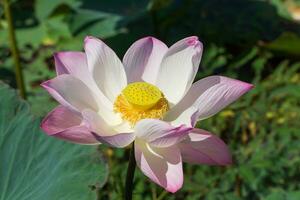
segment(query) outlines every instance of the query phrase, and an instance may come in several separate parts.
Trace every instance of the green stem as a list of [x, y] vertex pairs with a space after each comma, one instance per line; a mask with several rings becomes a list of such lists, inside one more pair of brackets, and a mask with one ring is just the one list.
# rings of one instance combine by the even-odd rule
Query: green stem
[[134, 148], [134, 144], [133, 142], [130, 152], [129, 162], [128, 164], [126, 180], [125, 187], [125, 200], [132, 200], [133, 182], [135, 169], [136, 165], [135, 156]]
[[157, 197], [156, 186], [153, 182], [151, 185], [152, 199], [153, 200], [157, 200]]
[[4, 13], [8, 26], [9, 35], [9, 39], [10, 47], [15, 65], [15, 73], [17, 84], [20, 94], [22, 98], [26, 99], [26, 94], [23, 76], [21, 67], [20, 60], [19, 51], [17, 47], [17, 43], [13, 23], [10, 6], [9, 0], [1, 0], [3, 1], [4, 9]]
[[163, 199], [168, 193], [164, 190], [159, 196], [157, 199], [158, 200], [163, 200]]

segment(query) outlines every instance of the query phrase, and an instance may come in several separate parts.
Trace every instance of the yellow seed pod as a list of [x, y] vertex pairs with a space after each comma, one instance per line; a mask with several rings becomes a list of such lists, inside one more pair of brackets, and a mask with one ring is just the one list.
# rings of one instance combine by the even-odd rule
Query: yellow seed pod
[[144, 82], [136, 82], [128, 85], [122, 92], [122, 94], [128, 102], [129, 103], [137, 109], [144, 110], [146, 110], [152, 107], [162, 98], [162, 94], [160, 90], [155, 86], [151, 84]]

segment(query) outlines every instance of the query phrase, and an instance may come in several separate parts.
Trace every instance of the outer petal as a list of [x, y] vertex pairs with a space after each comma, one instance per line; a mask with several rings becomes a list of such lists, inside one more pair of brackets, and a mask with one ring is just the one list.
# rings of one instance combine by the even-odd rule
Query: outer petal
[[95, 93], [101, 93], [94, 80], [93, 79], [88, 67], [87, 62], [86, 54], [82, 52], [74, 52], [68, 51], [70, 52], [61, 52], [54, 54], [55, 64], [57, 75], [68, 74], [70, 74], [82, 81]]
[[156, 85], [160, 88], [168, 100], [173, 104], [177, 104], [189, 89], [193, 81], [198, 70], [199, 64], [201, 59], [202, 51], [202, 45], [196, 36], [192, 36], [179, 41], [170, 47], [168, 51], [165, 55], [162, 62], [161, 67], [158, 74], [157, 81]]
[[144, 174], [157, 184], [164, 188], [168, 191], [173, 193], [182, 187], [183, 181], [183, 177], [182, 164], [180, 152], [176, 145], [172, 146], [168, 148], [157, 148], [153, 147], [146, 143], [140, 140], [136, 140], [135, 145], [135, 156], [138, 166]]
[[99, 142], [95, 139], [90, 131], [88, 131], [87, 127], [82, 124], [82, 117], [79, 115], [73, 112], [62, 106], [58, 106], [44, 118], [41, 124], [41, 127], [48, 135], [53, 136], [69, 141], [82, 144], [99, 144]]
[[169, 48], [165, 44], [157, 39], [152, 37], [147, 37], [139, 40], [134, 43], [128, 50], [123, 58], [123, 62], [125, 69], [127, 75], [128, 83], [141, 81], [145, 81], [150, 83], [155, 84], [155, 83], [160, 66], [163, 57]]
[[192, 128], [184, 126], [184, 125], [176, 127], [171, 126], [170, 124], [160, 120], [154, 119], [145, 119], [138, 122], [135, 127], [135, 132], [137, 137], [142, 140], [156, 147], [168, 147], [178, 143], [184, 139]]
[[81, 79], [80, 75], [85, 74], [88, 72], [87, 60], [86, 57], [85, 53], [81, 52], [75, 52], [69, 51], [67, 52], [59, 52], [54, 54], [55, 66], [57, 74], [58, 75], [67, 74], [71, 74], [76, 77]]
[[193, 131], [189, 134], [188, 138], [182, 141], [178, 146], [180, 149], [182, 157], [184, 162], [187, 162], [197, 164], [220, 165], [229, 165], [232, 163], [232, 159], [229, 150], [226, 145], [221, 139], [214, 135], [204, 130], [198, 129], [193, 129]]
[[83, 82], [76, 78], [71, 75], [67, 75], [65, 74], [63, 75], [57, 76], [57, 77], [51, 80], [49, 80], [41, 84], [58, 102], [66, 107], [71, 110], [79, 113], [84, 109], [88, 108], [97, 111], [98, 107], [96, 102], [92, 93], [89, 89]]
[[100, 40], [92, 37], [85, 37], [85, 50], [87, 57], [88, 67], [92, 73], [93, 77], [101, 91], [114, 103], [116, 97], [120, 94], [121, 90], [127, 85], [127, 81], [126, 76], [123, 65], [117, 56], [112, 49], [111, 49], [104, 43]]
[[[166, 117], [167, 121], [175, 120], [179, 115], [179, 118], [183, 118], [182, 115], [190, 119], [181, 119], [184, 121], [189, 121], [192, 116], [192, 125], [196, 124], [197, 120], [202, 120], [207, 118], [215, 114], [236, 100], [241, 96], [253, 88], [253, 85], [237, 80], [221, 76], [211, 76], [200, 80], [193, 84], [191, 88], [182, 100], [175, 106], [171, 110]], [[196, 112], [191, 112], [190, 107], [196, 108]]]
[[107, 124], [100, 115], [99, 115], [95, 112], [91, 110], [84, 110], [82, 114], [84, 118], [85, 122], [89, 128], [89, 129], [93, 134], [96, 139], [100, 142], [107, 144], [114, 147], [124, 147], [128, 145], [135, 139], [135, 134], [131, 131], [129, 126], [125, 128], [122, 123], [121, 127], [122, 126], [124, 131], [123, 133], [118, 132], [114, 129], [115, 128], [107, 125]]

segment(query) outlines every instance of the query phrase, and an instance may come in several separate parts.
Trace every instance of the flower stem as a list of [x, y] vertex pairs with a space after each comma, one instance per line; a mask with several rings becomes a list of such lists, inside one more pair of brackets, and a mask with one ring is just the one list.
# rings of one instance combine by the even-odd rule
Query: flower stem
[[135, 169], [136, 165], [135, 156], [134, 147], [134, 143], [133, 143], [131, 148], [130, 153], [129, 161], [127, 171], [125, 187], [125, 200], [132, 200], [133, 182]]
[[10, 6], [9, 0], [2, 0], [3, 2], [5, 19], [6, 19], [8, 26], [9, 35], [9, 39], [10, 47], [15, 65], [15, 73], [17, 85], [18, 88], [21, 96], [22, 98], [26, 99], [26, 94], [24, 81], [21, 66], [20, 61], [19, 50], [18, 50], [16, 38], [13, 23]]
[[164, 190], [159, 196], [157, 199], [158, 200], [163, 200], [163, 199], [168, 193]]
[[151, 185], [152, 199], [153, 200], [157, 200], [157, 195], [156, 186], [153, 182]]

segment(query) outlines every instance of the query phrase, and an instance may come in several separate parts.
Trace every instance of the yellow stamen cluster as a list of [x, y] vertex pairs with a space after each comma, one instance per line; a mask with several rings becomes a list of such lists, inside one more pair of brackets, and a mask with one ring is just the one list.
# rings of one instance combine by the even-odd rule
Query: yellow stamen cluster
[[138, 121], [142, 119], [148, 118], [161, 119], [164, 115], [169, 109], [168, 102], [164, 97], [161, 91], [155, 86], [148, 83], [142, 82], [136, 82], [128, 85], [121, 93], [117, 98], [114, 104], [114, 111], [120, 113], [123, 119], [129, 121], [133, 125]]

